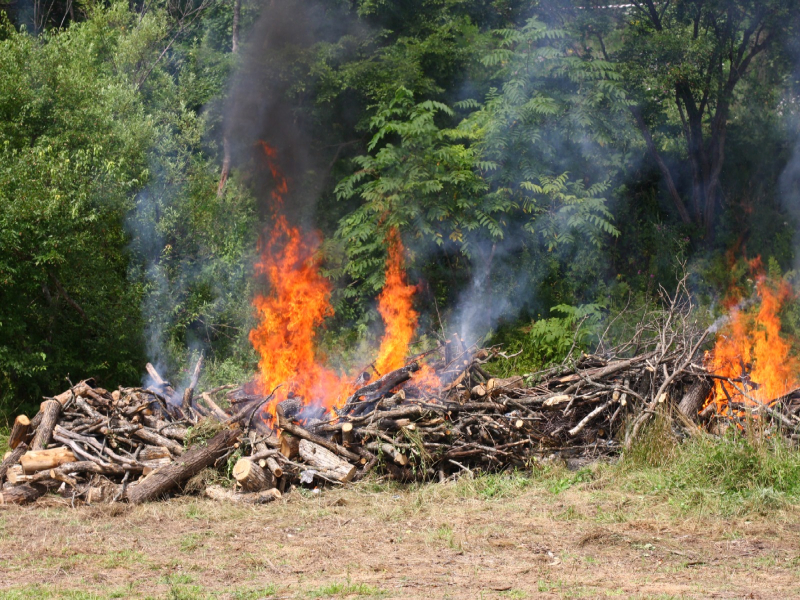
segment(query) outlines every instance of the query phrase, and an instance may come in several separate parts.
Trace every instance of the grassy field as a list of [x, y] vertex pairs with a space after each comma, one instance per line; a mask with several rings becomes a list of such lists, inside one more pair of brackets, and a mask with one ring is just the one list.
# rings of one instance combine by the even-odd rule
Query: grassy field
[[464, 477], [454, 483], [402, 487], [370, 480], [345, 489], [296, 490], [277, 503], [258, 507], [228, 506], [191, 496], [132, 508], [126, 505], [70, 507], [69, 501], [54, 496], [34, 507], [11, 507], [0, 510], [0, 598], [166, 598], [170, 599], [343, 598], [785, 598], [800, 597], [800, 454], [775, 442], [744, 436], [717, 441], [700, 439], [679, 445], [663, 432], [656, 431], [620, 464], [596, 464], [571, 470], [557, 463], [536, 466], [531, 472]]

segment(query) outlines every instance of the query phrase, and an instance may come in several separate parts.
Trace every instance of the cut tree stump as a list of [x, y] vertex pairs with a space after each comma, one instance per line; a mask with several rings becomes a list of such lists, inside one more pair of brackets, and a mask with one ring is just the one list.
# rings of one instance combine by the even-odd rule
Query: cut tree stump
[[325, 472], [325, 476], [330, 476], [340, 482], [350, 482], [358, 469], [354, 466], [332, 452], [321, 446], [304, 439], [299, 442], [299, 455], [308, 464]]
[[225, 429], [203, 444], [196, 444], [180, 457], [167, 466], [157, 469], [136, 484], [131, 486], [127, 489], [126, 498], [131, 504], [137, 504], [159, 497], [209, 466], [226, 454], [240, 434], [239, 429]]

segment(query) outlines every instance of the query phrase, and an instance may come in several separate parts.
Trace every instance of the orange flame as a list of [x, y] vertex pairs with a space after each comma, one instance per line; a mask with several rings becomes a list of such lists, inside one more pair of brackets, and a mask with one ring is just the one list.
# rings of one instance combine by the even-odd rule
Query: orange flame
[[256, 266], [256, 271], [267, 276], [270, 288], [269, 295], [258, 294], [253, 301], [260, 320], [258, 326], [250, 332], [250, 340], [259, 355], [259, 393], [268, 394], [279, 385], [284, 384], [265, 408], [274, 418], [276, 405], [291, 393], [302, 398], [304, 402], [322, 405], [329, 409], [344, 402], [348, 386], [345, 380], [318, 360], [315, 341], [317, 329], [334, 312], [329, 301], [331, 288], [330, 283], [319, 274], [318, 241], [305, 239], [298, 228], [289, 225], [284, 215], [278, 213], [283, 203], [283, 196], [288, 190], [287, 181], [275, 164], [275, 150], [262, 143], [276, 184], [272, 194], [276, 213], [274, 225]]
[[403, 367], [408, 353], [408, 348], [416, 329], [418, 314], [412, 307], [412, 300], [417, 287], [407, 284], [404, 266], [404, 247], [397, 230], [393, 227], [388, 234], [389, 247], [385, 273], [385, 286], [378, 298], [379, 302], [378, 310], [385, 324], [385, 332], [382, 339], [375, 365], [376, 370], [381, 374]]
[[[334, 313], [330, 303], [331, 284], [319, 273], [319, 236], [304, 236], [298, 228], [291, 226], [281, 212], [284, 196], [288, 191], [288, 182], [276, 164], [277, 154], [275, 149], [261, 142], [275, 184], [272, 194], [274, 213], [274, 225], [265, 243], [261, 244], [261, 259], [256, 265], [256, 272], [266, 275], [269, 285], [269, 294], [257, 294], [253, 301], [260, 323], [249, 333], [250, 340], [259, 355], [259, 371], [256, 381], [257, 392], [266, 395], [282, 385], [264, 408], [269, 424], [274, 427], [277, 404], [290, 396], [302, 398], [303, 403], [325, 407], [327, 411], [343, 405], [352, 390], [349, 377], [338, 374], [326, 365], [323, 358], [317, 355], [316, 334], [325, 319]], [[376, 370], [383, 374], [403, 366], [416, 327], [418, 314], [411, 306], [416, 288], [406, 282], [404, 267], [404, 248], [398, 232], [393, 228], [388, 235], [389, 251], [386, 266], [386, 284], [379, 297], [379, 311], [384, 321], [385, 331], [376, 362]]]
[[[800, 361], [790, 354], [792, 345], [782, 337], [779, 314], [783, 304], [793, 295], [788, 282], [769, 283], [764, 275], [758, 275], [755, 288], [761, 301], [757, 313], [736, 307], [731, 308], [729, 323], [718, 336], [713, 353], [708, 361], [710, 370], [715, 374], [736, 380], [738, 389], [718, 380], [708, 401], [716, 403], [719, 414], [729, 414], [729, 400], [747, 406], [756, 406], [770, 403], [800, 385]], [[753, 260], [750, 267], [758, 268], [760, 263]]]

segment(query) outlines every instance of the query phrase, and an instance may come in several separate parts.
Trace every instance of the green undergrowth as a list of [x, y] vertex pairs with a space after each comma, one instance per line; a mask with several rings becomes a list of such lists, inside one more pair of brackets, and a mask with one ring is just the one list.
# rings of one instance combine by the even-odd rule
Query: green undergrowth
[[800, 503], [800, 451], [795, 447], [791, 447], [783, 436], [766, 434], [755, 424], [748, 425], [745, 431], [730, 431], [722, 437], [700, 435], [679, 443], [665, 424], [665, 419], [658, 419], [616, 468], [614, 475], [630, 491], [661, 496], [671, 504], [688, 511], [715, 514], [736, 514], [759, 513]]
[[8, 441], [10, 433], [10, 429], [7, 423], [0, 421], [0, 456], [5, 453], [8, 449]]

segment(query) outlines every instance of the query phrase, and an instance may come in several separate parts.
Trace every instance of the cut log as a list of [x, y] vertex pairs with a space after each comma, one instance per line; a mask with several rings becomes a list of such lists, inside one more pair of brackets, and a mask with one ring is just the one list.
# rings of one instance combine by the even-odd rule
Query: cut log
[[0, 484], [2, 484], [8, 470], [18, 464], [20, 458], [27, 452], [28, 448], [26, 444], [22, 442], [11, 452], [5, 457], [0, 465]]
[[281, 401], [278, 405], [287, 419], [293, 419], [302, 412], [303, 404], [302, 399], [295, 397]]
[[483, 385], [479, 384], [474, 386], [471, 390], [471, 397], [476, 399], [486, 396], [487, 392], [486, 388]]
[[491, 389], [495, 393], [506, 391], [521, 389], [525, 387], [523, 376], [514, 376], [503, 379], [498, 379], [496, 378], [489, 381], [493, 381]]
[[227, 502], [251, 504], [261, 504], [271, 502], [280, 499], [282, 495], [279, 490], [274, 488], [264, 491], [248, 493], [237, 493], [229, 489], [216, 485], [210, 485], [205, 488], [204, 494], [207, 498], [222, 502]]
[[143, 415], [143, 420], [144, 424], [163, 436], [177, 440], [180, 442], [184, 442], [188, 436], [188, 432], [187, 428], [180, 425], [172, 424], [152, 416]]
[[30, 451], [21, 456], [19, 461], [23, 468], [24, 474], [31, 474], [42, 470], [54, 468], [66, 463], [76, 462], [76, 458], [71, 449], [62, 447], [46, 450]]
[[709, 381], [705, 378], [701, 378], [696, 381], [689, 389], [683, 397], [678, 406], [678, 408], [683, 414], [694, 422], [698, 422], [699, 418], [699, 413], [703, 405], [711, 392], [712, 387]]
[[279, 478], [283, 475], [283, 471], [279, 464], [275, 459], [271, 457], [266, 457], [265, 462], [267, 467], [271, 472], [275, 478]]
[[348, 447], [352, 445], [354, 440], [353, 427], [353, 423], [345, 422], [340, 425], [341, 427], [342, 443], [344, 447]]
[[232, 474], [245, 492], [257, 492], [275, 487], [275, 478], [271, 472], [264, 469], [254, 462], [247, 458], [240, 458], [234, 466]]
[[335, 443], [309, 432], [303, 428], [292, 423], [283, 417], [279, 406], [277, 412], [279, 426], [286, 431], [296, 436], [323, 447], [334, 453], [353, 461], [358, 461], [360, 456]]
[[303, 438], [299, 445], [299, 455], [306, 463], [323, 471], [330, 473], [337, 481], [348, 482], [352, 479], [358, 469], [354, 466], [327, 449]]
[[72, 388], [52, 398], [59, 402], [63, 406], [67, 404], [71, 398], [84, 395], [86, 394], [90, 387], [84, 380]]
[[223, 422], [227, 420], [230, 416], [218, 406], [212, 398], [210, 394], [204, 392], [201, 395], [202, 398], [211, 411], [211, 413], [218, 421]]
[[388, 373], [372, 383], [361, 388], [348, 398], [343, 411], [346, 411], [358, 404], [358, 399], [362, 398], [364, 402], [369, 402], [380, 398], [387, 393], [393, 388], [411, 378], [412, 374], [420, 369], [418, 362], [414, 362], [409, 365]]
[[9, 483], [13, 485], [27, 483], [31, 480], [32, 476], [30, 475], [25, 475], [21, 464], [17, 464], [10, 467], [7, 472], [6, 477]]
[[45, 486], [24, 484], [3, 489], [0, 493], [0, 505], [7, 504], [27, 504], [35, 501], [46, 492]]
[[162, 392], [169, 398], [174, 397], [175, 391], [168, 382], [163, 379], [153, 365], [148, 362], [145, 366], [148, 373], [153, 380], [160, 392]]
[[409, 461], [408, 457], [404, 455], [398, 450], [390, 444], [385, 443], [381, 445], [381, 449], [384, 454], [392, 458], [393, 461], [398, 465], [402, 467], [406, 466]]
[[51, 441], [52, 437], [53, 431], [57, 423], [62, 406], [57, 400], [49, 400], [42, 403], [41, 407], [42, 419], [36, 430], [31, 447], [32, 451], [44, 450]]
[[177, 459], [170, 464], [151, 473], [138, 483], [128, 488], [126, 494], [128, 501], [134, 504], [145, 502], [159, 497], [212, 464], [229, 450], [240, 434], [239, 429], [226, 429], [215, 436], [203, 445], [197, 444], [191, 447], [181, 458]]
[[299, 454], [299, 448], [300, 438], [292, 435], [286, 432], [282, 432], [280, 436], [280, 453], [289, 460], [293, 459]]
[[14, 422], [8, 442], [9, 448], [14, 449], [27, 440], [30, 429], [30, 419], [25, 415], [18, 415]]

